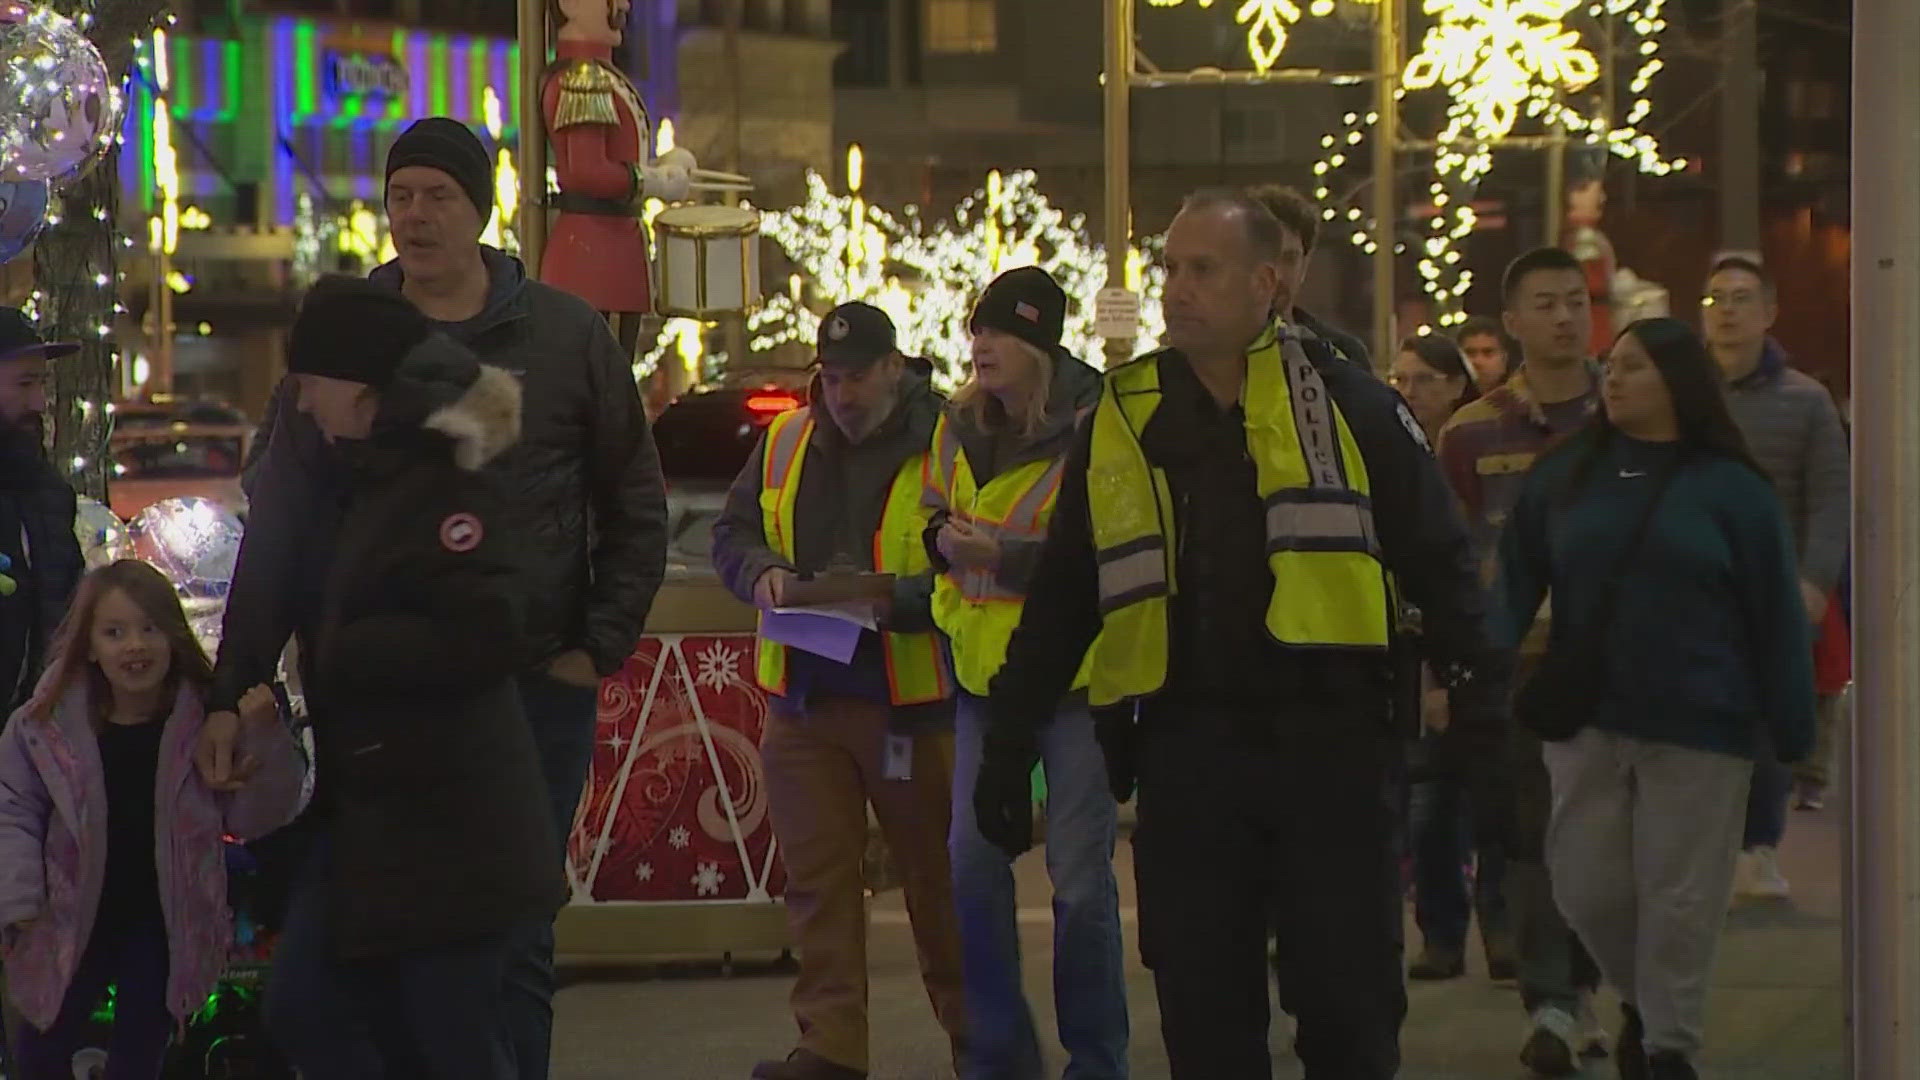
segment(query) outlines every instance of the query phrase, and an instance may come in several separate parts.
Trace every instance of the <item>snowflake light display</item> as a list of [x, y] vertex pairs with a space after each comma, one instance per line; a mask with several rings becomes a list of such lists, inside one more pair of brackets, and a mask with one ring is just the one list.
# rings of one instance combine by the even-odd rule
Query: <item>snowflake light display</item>
[[[1623, 30], [1617, 48], [1639, 57], [1639, 66], [1627, 87], [1634, 100], [1619, 123], [1590, 101], [1577, 105], [1569, 97], [1590, 86], [1599, 75], [1599, 60], [1582, 43], [1578, 31], [1560, 22], [1578, 6], [1577, 0], [1425, 0], [1424, 10], [1442, 17], [1402, 76], [1406, 90], [1440, 86], [1452, 95], [1447, 126], [1436, 141], [1434, 174], [1428, 190], [1432, 211], [1420, 224], [1424, 240], [1395, 242], [1397, 254], [1415, 242], [1419, 280], [1434, 303], [1441, 329], [1465, 320], [1462, 302], [1474, 279], [1457, 246], [1478, 226], [1472, 203], [1481, 181], [1493, 166], [1493, 151], [1523, 117], [1538, 119], [1544, 128], [1565, 131], [1572, 145], [1603, 146], [1611, 155], [1632, 161], [1641, 172], [1662, 177], [1687, 166], [1684, 159], [1667, 159], [1655, 138], [1638, 127], [1650, 113], [1649, 87], [1664, 65], [1658, 56], [1666, 0], [1592, 0], [1585, 13], [1595, 19], [1618, 19]], [[1375, 221], [1334, 194], [1335, 178], [1349, 162], [1365, 163], [1359, 147], [1376, 133], [1377, 114], [1348, 113], [1343, 129], [1322, 138], [1323, 155], [1315, 167], [1315, 193], [1327, 222], [1350, 222], [1352, 243], [1371, 253], [1381, 241]], [[1481, 84], [1482, 72], [1496, 72]]]
[[1428, 31], [1420, 51], [1401, 73], [1405, 88], [1419, 90], [1445, 83], [1451, 95], [1450, 122], [1441, 140], [1448, 143], [1467, 133], [1482, 142], [1500, 139], [1511, 132], [1525, 104], [1538, 114], [1562, 91], [1579, 91], [1599, 76], [1599, 64], [1593, 54], [1579, 44], [1579, 33], [1560, 22], [1579, 0], [1424, 0], [1423, 11], [1439, 16], [1439, 22]]
[[[807, 303], [806, 288], [822, 305], [863, 299], [885, 310], [895, 322], [905, 346], [935, 362], [938, 383], [950, 387], [962, 377], [969, 352], [968, 316], [981, 288], [1000, 272], [1032, 264], [1047, 270], [1079, 304], [1070, 307], [1063, 345], [1082, 358], [1097, 357], [1102, 345], [1094, 330], [1090, 299], [1107, 284], [1105, 248], [1089, 240], [1083, 217], [1062, 212], [1041, 195], [1032, 172], [995, 175], [948, 217], [929, 222], [911, 207], [898, 216], [866, 203], [859, 194], [835, 194], [817, 173], [808, 176], [808, 200], [792, 210], [765, 212], [761, 232], [779, 244], [800, 269], [793, 289], [770, 297], [750, 321], [755, 351], [814, 339], [819, 316]], [[1159, 300], [1163, 275], [1152, 264], [1150, 241], [1129, 254], [1129, 285], [1144, 291], [1139, 340], [1156, 342], [1164, 329]]]
[[[1291, 0], [1244, 0], [1235, 14], [1235, 22], [1247, 27], [1247, 48], [1257, 71], [1264, 74], [1274, 67], [1287, 43], [1291, 27], [1302, 19], [1302, 10]], [[1177, 7], [1187, 0], [1149, 0], [1149, 5], [1157, 7]], [[1315, 0], [1314, 15], [1324, 15], [1331, 11], [1332, 5], [1324, 0]], [[1196, 0], [1201, 8], [1211, 8], [1216, 0]]]

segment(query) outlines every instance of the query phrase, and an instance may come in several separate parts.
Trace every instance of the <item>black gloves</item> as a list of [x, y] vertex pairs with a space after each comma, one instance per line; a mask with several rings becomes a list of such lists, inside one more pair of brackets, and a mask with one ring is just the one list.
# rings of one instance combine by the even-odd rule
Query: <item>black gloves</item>
[[1136, 705], [1130, 702], [1092, 709], [1096, 738], [1103, 752], [1111, 791], [1117, 803], [1124, 803], [1133, 797], [1138, 783]]
[[1484, 665], [1473, 673], [1457, 675], [1449, 687], [1449, 728], [1435, 741], [1434, 770], [1455, 776], [1468, 793], [1476, 841], [1504, 846], [1512, 833], [1515, 798], [1512, 785], [1509, 693], [1504, 662]]
[[982, 836], [1014, 858], [1033, 847], [1033, 792], [1031, 775], [1039, 757], [1036, 743], [1030, 732], [1008, 733], [1007, 725], [990, 723], [983, 739], [982, 757], [973, 795], [976, 826]]

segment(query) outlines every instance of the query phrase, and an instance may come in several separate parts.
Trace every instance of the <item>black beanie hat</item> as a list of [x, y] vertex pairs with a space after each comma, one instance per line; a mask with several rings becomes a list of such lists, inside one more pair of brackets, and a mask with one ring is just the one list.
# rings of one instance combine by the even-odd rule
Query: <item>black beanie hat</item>
[[1026, 267], [1005, 272], [989, 284], [977, 302], [968, 324], [970, 330], [986, 327], [1007, 333], [1050, 353], [1059, 349], [1064, 331], [1067, 303], [1066, 294], [1047, 272], [1037, 267]]
[[398, 293], [357, 277], [327, 276], [318, 281], [309, 291], [294, 322], [289, 347], [289, 373], [325, 376], [382, 388], [391, 383], [403, 359], [431, 334], [431, 324], [420, 310]]
[[458, 121], [445, 117], [431, 117], [415, 122], [396, 139], [388, 153], [385, 176], [389, 184], [394, 173], [403, 168], [418, 166], [436, 169], [452, 177], [478, 210], [483, 220], [489, 218], [493, 210], [493, 165], [485, 148], [473, 131]]

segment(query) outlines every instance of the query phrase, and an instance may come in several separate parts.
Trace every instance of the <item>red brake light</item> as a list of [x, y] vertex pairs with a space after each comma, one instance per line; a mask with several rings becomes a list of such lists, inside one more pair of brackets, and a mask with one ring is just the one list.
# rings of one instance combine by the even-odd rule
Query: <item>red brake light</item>
[[751, 412], [757, 414], [775, 414], [799, 408], [800, 400], [794, 395], [782, 393], [758, 393], [749, 396], [745, 402], [745, 407]]

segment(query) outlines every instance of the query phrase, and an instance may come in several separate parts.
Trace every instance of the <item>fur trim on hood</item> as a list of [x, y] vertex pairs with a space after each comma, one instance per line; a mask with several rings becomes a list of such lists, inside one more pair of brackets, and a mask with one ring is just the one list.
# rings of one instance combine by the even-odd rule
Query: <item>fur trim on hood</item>
[[483, 364], [478, 366], [478, 376], [459, 399], [429, 414], [422, 427], [447, 435], [453, 441], [455, 463], [467, 471], [477, 471], [518, 441], [520, 435], [522, 391], [519, 381], [504, 369]]
[[451, 441], [455, 463], [466, 471], [478, 471], [519, 440], [522, 422], [522, 390], [519, 380], [505, 369], [480, 363], [469, 348], [438, 332], [416, 346], [402, 359], [393, 381], [382, 394], [380, 419], [376, 420], [376, 438], [381, 430], [397, 435], [422, 429], [444, 435]]

